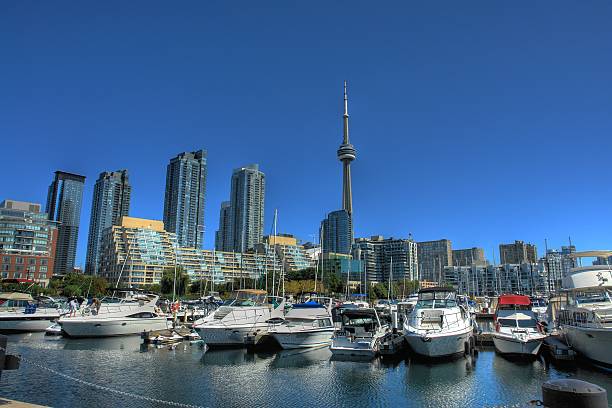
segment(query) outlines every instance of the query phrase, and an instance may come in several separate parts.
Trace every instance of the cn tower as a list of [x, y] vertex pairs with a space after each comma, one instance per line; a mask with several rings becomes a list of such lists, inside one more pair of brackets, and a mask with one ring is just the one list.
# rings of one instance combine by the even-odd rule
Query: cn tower
[[349, 132], [348, 123], [349, 119], [348, 110], [347, 83], [348, 82], [344, 81], [344, 104], [343, 127], [343, 142], [340, 146], [337, 152], [338, 159], [343, 163], [343, 184], [342, 207], [348, 214], [352, 219], [352, 192], [351, 177], [350, 164], [356, 157], [356, 150], [349, 140]]

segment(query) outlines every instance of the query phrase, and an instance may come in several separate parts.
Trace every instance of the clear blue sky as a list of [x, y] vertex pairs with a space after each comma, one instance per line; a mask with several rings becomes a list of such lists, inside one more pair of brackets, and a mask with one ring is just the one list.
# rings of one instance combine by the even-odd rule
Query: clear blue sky
[[417, 240], [451, 238], [454, 248], [483, 246], [490, 258], [498, 243], [520, 239], [536, 243], [541, 254], [547, 237], [551, 248], [566, 244], [569, 235], [580, 249], [611, 248], [610, 220], [612, 216], [612, 3], [607, 1], [467, 2], [451, 1], [419, 2], [323, 1], [319, 2], [185, 1], [36, 2], [17, 0], [0, 2], [0, 124], [1, 148], [0, 197], [45, 203], [47, 187], [56, 168], [87, 175], [77, 261], [84, 263], [93, 184], [100, 171], [128, 168], [133, 186], [131, 216], [162, 219], [166, 164], [177, 152], [208, 149], [209, 157], [205, 247], [212, 248], [220, 203], [228, 198], [231, 169], [256, 162], [267, 175], [266, 232], [270, 229], [274, 207], [279, 209], [279, 230], [310, 240], [325, 213], [341, 206], [341, 166], [335, 155], [341, 139], [342, 80], [349, 80], [351, 139], [359, 153], [353, 167], [355, 236], [384, 235], [404, 238], [411, 232]]

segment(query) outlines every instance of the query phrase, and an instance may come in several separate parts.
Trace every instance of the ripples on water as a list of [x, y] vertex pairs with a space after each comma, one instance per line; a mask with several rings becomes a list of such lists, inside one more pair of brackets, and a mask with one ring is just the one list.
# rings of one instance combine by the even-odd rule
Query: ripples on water
[[[599, 384], [612, 393], [612, 381], [607, 373], [586, 367], [562, 368], [546, 364], [543, 360], [523, 362], [508, 360], [495, 354], [492, 349], [482, 351], [475, 357], [432, 363], [409, 358], [392, 361], [378, 359], [370, 362], [333, 360], [328, 349], [283, 351], [275, 353], [252, 353], [242, 349], [204, 351], [197, 345], [182, 342], [173, 350], [142, 345], [139, 337], [99, 339], [74, 339], [50, 338], [40, 334], [9, 336], [10, 351], [59, 371], [87, 381], [124, 391], [155, 398], [203, 406], [242, 407], [310, 407], [319, 406], [342, 407], [385, 406], [464, 407], [525, 405], [532, 399], [540, 399], [540, 385], [548, 379], [571, 376]], [[23, 362], [19, 370], [4, 373], [0, 382], [0, 395], [8, 398], [59, 407], [75, 406], [134, 407], [163, 406], [91, 388]]]

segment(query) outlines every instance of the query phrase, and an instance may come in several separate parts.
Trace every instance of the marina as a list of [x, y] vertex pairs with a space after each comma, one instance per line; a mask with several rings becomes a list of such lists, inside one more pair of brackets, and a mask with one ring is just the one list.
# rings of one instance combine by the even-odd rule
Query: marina
[[[426, 407], [509, 406], [529, 406], [529, 401], [541, 399], [541, 384], [550, 379], [576, 378], [600, 385], [611, 394], [612, 380], [609, 374], [579, 360], [570, 365], [560, 364], [543, 356], [532, 361], [512, 360], [495, 353], [493, 347], [482, 347], [474, 356], [434, 362], [415, 356], [408, 351], [394, 359], [378, 358], [368, 361], [334, 359], [328, 348], [253, 352], [243, 349], [204, 350], [201, 346], [186, 341], [172, 347], [147, 345], [137, 336], [91, 339], [73, 339], [46, 336], [42, 333], [9, 335], [9, 351], [54, 371], [23, 362], [18, 370], [2, 373], [2, 397], [47, 406], [86, 406], [131, 407], [166, 406], [137, 398], [141, 396], [197, 406], [364, 406], [422, 406]], [[58, 373], [129, 394], [122, 395], [65, 378]]]

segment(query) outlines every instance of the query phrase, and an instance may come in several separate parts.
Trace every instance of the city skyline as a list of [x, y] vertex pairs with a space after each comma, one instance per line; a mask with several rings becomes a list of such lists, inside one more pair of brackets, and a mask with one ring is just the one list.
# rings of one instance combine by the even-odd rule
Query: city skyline
[[[265, 233], [269, 233], [275, 207], [279, 210], [278, 231], [292, 233], [304, 240], [316, 240], [319, 223], [329, 211], [340, 207], [339, 184], [343, 173], [335, 155], [342, 130], [340, 93], [343, 79], [350, 82], [352, 136], [359, 149], [359, 159], [352, 164], [355, 238], [379, 235], [424, 241], [449, 238], [457, 248], [483, 247], [488, 259], [498, 258], [498, 244], [521, 240], [556, 249], [571, 242], [581, 249], [612, 247], [602, 221], [612, 216], [604, 186], [610, 179], [606, 153], [611, 149], [612, 124], [609, 118], [611, 53], [607, 53], [609, 12], [593, 13], [592, 6], [557, 5], [551, 18], [549, 5], [537, 4], [527, 13], [518, 5], [480, 4], [478, 10], [454, 4], [441, 8], [425, 4], [375, 10], [356, 4], [340, 24], [346, 35], [338, 36], [338, 16], [348, 11], [333, 3], [315, 17], [304, 4], [293, 10], [236, 10], [230, 26], [200, 24], [203, 17], [226, 12], [217, 5], [199, 5], [188, 14], [149, 4], [146, 16], [133, 10], [133, 18], [118, 22], [111, 8], [98, 16], [77, 5], [69, 15], [47, 4], [33, 12], [19, 4], [0, 17], [6, 32], [6, 58], [13, 61], [4, 75], [0, 128], [8, 169], [2, 176], [3, 197], [44, 204], [44, 192], [53, 171], [60, 169], [87, 176], [76, 263], [84, 265], [94, 177], [105, 169], [128, 168], [133, 189], [132, 214], [137, 217], [162, 219], [165, 169], [168, 159], [178, 152], [205, 148], [209, 152], [205, 248], [213, 247], [220, 203], [229, 197], [228, 173], [243, 163], [257, 163], [267, 172]], [[88, 26], [89, 41], [73, 41], [74, 34]], [[34, 146], [27, 161], [20, 160], [27, 142]], [[155, 33], [160, 26], [169, 27], [162, 41]], [[595, 191], [604, 195], [596, 201], [584, 198]], [[511, 29], [509, 21], [521, 21], [520, 30]], [[263, 25], [284, 36], [258, 30]], [[243, 70], [243, 61], [260, 61]], [[92, 141], [108, 141], [99, 150]], [[372, 25], [373, 31], [365, 34], [362, 27]], [[312, 19], [320, 27], [312, 32]]]

